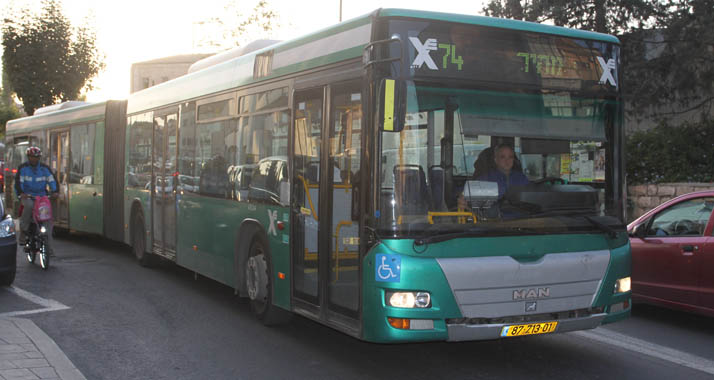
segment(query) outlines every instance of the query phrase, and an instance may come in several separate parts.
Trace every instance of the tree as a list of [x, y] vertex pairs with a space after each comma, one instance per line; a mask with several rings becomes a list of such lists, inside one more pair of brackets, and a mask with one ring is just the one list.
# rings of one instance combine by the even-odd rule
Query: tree
[[33, 14], [24, 8], [18, 17], [5, 17], [2, 28], [2, 44], [4, 49], [2, 58], [4, 74], [11, 89], [22, 102], [26, 112], [31, 115], [37, 108], [63, 101], [76, 100], [83, 89], [89, 90], [93, 89], [92, 80], [104, 67], [103, 58], [95, 44], [95, 33], [87, 26], [73, 27], [62, 12], [60, 0], [43, 0], [42, 10], [40, 14]]
[[12, 100], [6, 97], [6, 92], [0, 87], [0, 136], [5, 136], [6, 125], [7, 121], [22, 117], [19, 111], [12, 102]]
[[653, 17], [660, 8], [655, 1], [639, 0], [537, 0], [520, 2], [519, 0], [492, 0], [484, 7], [483, 11], [487, 16], [517, 19], [541, 23], [548, 22], [560, 26], [611, 34], [620, 34], [650, 24], [654, 21]]
[[682, 1], [674, 0], [663, 3], [664, 10], [658, 18], [655, 28], [648, 30], [639, 30], [621, 37], [623, 44], [623, 59], [626, 65], [626, 94], [635, 115], [649, 114], [661, 120], [687, 112], [699, 112], [702, 120], [714, 120], [714, 28], [714, 0], [694, 0]]
[[[259, 0], [253, 9], [251, 14], [246, 15], [240, 10], [246, 7], [236, 1], [238, 0], [230, 0], [224, 8], [223, 16], [210, 18], [197, 24], [207, 27], [204, 40], [200, 42], [201, 46], [226, 49], [243, 45], [257, 39], [269, 37], [271, 32], [280, 26], [279, 14], [269, 6], [267, 0]], [[219, 35], [220, 39], [214, 37]], [[217, 28], [218, 33], [214, 32]]]

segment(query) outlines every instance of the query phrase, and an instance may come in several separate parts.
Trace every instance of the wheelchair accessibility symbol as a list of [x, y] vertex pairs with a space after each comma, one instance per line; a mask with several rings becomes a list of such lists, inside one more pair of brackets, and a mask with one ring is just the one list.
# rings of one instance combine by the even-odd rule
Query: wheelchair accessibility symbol
[[375, 280], [381, 282], [400, 282], [401, 264], [401, 258], [399, 255], [381, 254], [376, 254]]

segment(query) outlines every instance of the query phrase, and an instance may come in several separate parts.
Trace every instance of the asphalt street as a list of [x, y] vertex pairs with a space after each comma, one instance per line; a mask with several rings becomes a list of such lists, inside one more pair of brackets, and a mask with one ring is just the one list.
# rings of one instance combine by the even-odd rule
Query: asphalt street
[[18, 256], [18, 274], [14, 287], [25, 292], [23, 297], [0, 287], [0, 316], [30, 319], [54, 341], [87, 379], [296, 379], [357, 379], [510, 378], [537, 379], [568, 378], [589, 379], [612, 378], [637, 379], [714, 379], [714, 326], [712, 319], [636, 304], [632, 319], [590, 331], [481, 342], [384, 345], [365, 343], [298, 316], [286, 325], [269, 328], [262, 325], [253, 317], [246, 302], [234, 296], [232, 289], [167, 263], [149, 269], [141, 267], [134, 260], [128, 247], [95, 237], [72, 235], [56, 239], [56, 257], [47, 272]]

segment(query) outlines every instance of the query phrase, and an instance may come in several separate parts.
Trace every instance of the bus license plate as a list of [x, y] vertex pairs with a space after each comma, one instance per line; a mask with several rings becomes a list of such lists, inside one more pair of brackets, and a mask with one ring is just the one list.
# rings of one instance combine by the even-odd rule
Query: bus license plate
[[510, 337], [530, 335], [543, 334], [551, 333], [555, 331], [558, 322], [547, 322], [543, 323], [538, 323], [517, 325], [505, 326], [502, 328], [501, 337]]

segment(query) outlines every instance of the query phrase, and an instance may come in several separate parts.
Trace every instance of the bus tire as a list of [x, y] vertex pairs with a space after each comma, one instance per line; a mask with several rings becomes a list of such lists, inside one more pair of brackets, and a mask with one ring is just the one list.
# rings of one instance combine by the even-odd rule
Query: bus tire
[[134, 215], [132, 225], [132, 250], [139, 264], [144, 267], [149, 267], [153, 264], [151, 254], [146, 252], [146, 241], [143, 216], [139, 213]]
[[14, 282], [16, 275], [16, 270], [14, 269], [6, 274], [0, 275], [0, 286], [10, 286]]
[[291, 317], [291, 313], [274, 305], [272, 301], [272, 287], [271, 260], [270, 255], [267, 249], [267, 242], [259, 236], [254, 236], [251, 242], [245, 267], [245, 274], [246, 288], [250, 301], [251, 309], [255, 316], [265, 325], [275, 325], [285, 323], [289, 321]]

